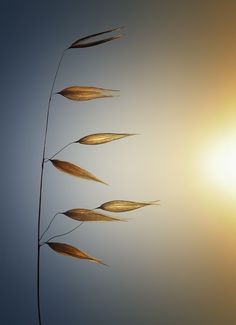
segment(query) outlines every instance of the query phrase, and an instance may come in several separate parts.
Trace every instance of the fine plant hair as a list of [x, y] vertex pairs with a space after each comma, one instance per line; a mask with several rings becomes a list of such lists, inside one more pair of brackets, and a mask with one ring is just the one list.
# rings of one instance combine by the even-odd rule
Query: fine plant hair
[[[37, 298], [38, 324], [42, 325], [42, 317], [40, 299], [40, 276], [41, 248], [46, 246], [63, 256], [68, 256], [94, 262], [105, 266], [109, 266], [98, 258], [91, 255], [84, 251], [63, 242], [53, 241], [57, 238], [62, 237], [71, 233], [83, 225], [84, 222], [95, 222], [110, 221], [117, 222], [128, 221], [124, 218], [108, 214], [96, 210], [100, 210], [114, 213], [118, 213], [130, 211], [154, 204], [159, 204], [159, 201], [141, 202], [122, 200], [114, 200], [102, 203], [95, 209], [75, 208], [62, 212], [58, 212], [54, 215], [44, 231], [41, 231], [42, 205], [42, 200], [45, 164], [51, 163], [56, 169], [69, 175], [87, 180], [98, 182], [105, 185], [106, 183], [89, 171], [81, 167], [70, 162], [54, 159], [57, 156], [68, 147], [74, 144], [95, 146], [93, 145], [101, 145], [113, 141], [135, 135], [128, 133], [109, 133], [105, 132], [86, 135], [83, 137], [67, 144], [55, 153], [50, 158], [46, 158], [46, 148], [48, 133], [51, 103], [58, 74], [63, 59], [66, 53], [71, 49], [79, 49], [93, 47], [115, 40], [122, 38], [121, 28], [114, 28], [78, 39], [62, 52], [53, 81], [48, 101], [42, 154], [39, 192], [38, 211], [37, 262]], [[116, 97], [119, 91], [115, 90], [89, 86], [70, 86], [55, 93], [73, 101], [84, 101], [93, 100], [101, 98], [105, 98]], [[79, 222], [78, 225], [69, 231], [61, 234], [55, 234], [45, 241], [44, 237], [51, 225], [59, 214], [63, 215]]]

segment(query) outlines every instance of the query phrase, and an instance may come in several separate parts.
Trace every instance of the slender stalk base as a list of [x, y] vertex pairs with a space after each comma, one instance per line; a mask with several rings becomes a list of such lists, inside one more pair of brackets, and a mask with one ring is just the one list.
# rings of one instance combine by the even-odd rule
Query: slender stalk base
[[43, 324], [41, 322], [41, 314], [40, 297], [40, 248], [41, 248], [38, 244], [37, 265], [37, 301], [38, 317], [38, 321], [39, 325]]
[[42, 325], [41, 316], [40, 294], [40, 241], [40, 236], [41, 230], [40, 232], [41, 216], [42, 204], [43, 182], [44, 167], [45, 159], [46, 147], [48, 128], [49, 121], [50, 107], [53, 92], [55, 83], [61, 63], [65, 53], [65, 50], [64, 50], [59, 61], [58, 65], [53, 81], [49, 97], [47, 112], [45, 129], [44, 140], [42, 158], [41, 171], [40, 180], [39, 195], [38, 216], [38, 226], [37, 247], [37, 299], [38, 321], [38, 325]]

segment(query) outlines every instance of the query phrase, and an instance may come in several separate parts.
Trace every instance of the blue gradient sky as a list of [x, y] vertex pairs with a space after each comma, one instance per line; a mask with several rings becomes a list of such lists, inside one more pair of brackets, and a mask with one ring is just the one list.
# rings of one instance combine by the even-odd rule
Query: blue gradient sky
[[[36, 294], [36, 259], [37, 207], [41, 157], [47, 101], [55, 70], [62, 50], [80, 37], [118, 26], [125, 26], [126, 38], [93, 48], [67, 51], [55, 87], [56, 92], [70, 85], [88, 85], [121, 90], [120, 97], [80, 103], [72, 102], [57, 95], [53, 97], [47, 153], [51, 155], [62, 146], [89, 133], [104, 132], [132, 132], [140, 135], [105, 145], [93, 147], [78, 145], [71, 146], [57, 157], [79, 164], [107, 182], [110, 186], [79, 180], [59, 172], [50, 165], [46, 166], [42, 225], [43, 229], [55, 212], [79, 207], [92, 208], [112, 199], [149, 200], [161, 199], [161, 207], [151, 207], [123, 214], [132, 219], [127, 223], [87, 224], [63, 240], [80, 248], [105, 261], [110, 268], [83, 261], [78, 261], [58, 255], [45, 246], [42, 249], [42, 303], [43, 325], [113, 324], [118, 325], [190, 325], [235, 325], [236, 258], [235, 192], [230, 197], [223, 187], [210, 184], [199, 166], [209, 140], [234, 128], [236, 120], [235, 69], [236, 38], [235, 5], [227, 1], [215, 3], [210, 1], [190, 3], [186, 1], [70, 1], [1, 1], [1, 147], [2, 151], [1, 232], [2, 259], [1, 276], [1, 323], [5, 325], [37, 325]], [[51, 230], [51, 234], [68, 230], [77, 223], [59, 216]]]

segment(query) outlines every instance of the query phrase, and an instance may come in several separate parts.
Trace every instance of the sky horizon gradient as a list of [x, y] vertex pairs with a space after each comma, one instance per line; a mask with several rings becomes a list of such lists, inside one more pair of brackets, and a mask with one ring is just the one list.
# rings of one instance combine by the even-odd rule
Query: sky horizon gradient
[[[59, 59], [63, 50], [78, 38], [124, 25], [124, 38], [91, 48], [67, 50], [56, 81], [51, 109], [46, 157], [51, 156], [64, 145], [89, 134], [103, 132], [134, 133], [138, 135], [98, 146], [72, 145], [58, 155], [57, 159], [66, 160], [85, 168], [109, 184], [109, 186], [72, 177], [60, 172], [48, 162], [45, 167], [43, 195], [42, 230], [56, 212], [77, 208], [92, 209], [107, 201], [118, 199], [137, 201], [160, 200], [160, 206], [151, 206], [117, 215], [131, 219], [127, 222], [87, 223], [68, 236], [62, 237], [60, 241], [73, 245], [104, 261], [109, 267], [65, 257], [55, 253], [46, 245], [42, 246], [41, 279], [42, 325], [96, 325], [157, 325], [234, 325], [236, 321], [235, 304], [236, 280], [236, 176], [234, 169], [236, 146], [236, 69], [235, 57], [236, 49], [236, 4], [229, 1], [214, 2], [209, 0], [196, 2], [180, 1], [98, 1], [53, 0], [37, 2], [3, 1], [1, 13], [2, 127], [2, 266], [1, 323], [8, 325], [22, 324], [27, 325], [37, 324], [36, 276], [37, 214], [41, 158], [48, 96]], [[71, 85], [92, 86], [120, 90], [119, 97], [83, 102], [73, 102], [55, 93]], [[70, 230], [77, 222], [58, 214], [47, 236]]]

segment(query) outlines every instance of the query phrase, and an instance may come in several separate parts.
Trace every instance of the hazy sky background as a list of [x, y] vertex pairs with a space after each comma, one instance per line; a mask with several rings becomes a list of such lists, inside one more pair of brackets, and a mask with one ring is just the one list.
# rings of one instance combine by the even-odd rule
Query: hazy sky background
[[[42, 250], [42, 313], [43, 325], [114, 324], [155, 325], [234, 325], [236, 321], [235, 305], [236, 279], [236, 186], [210, 177], [204, 166], [211, 148], [221, 140], [236, 137], [236, 72], [236, 4], [231, 1], [146, 1], [71, 1], [1, 1], [1, 153], [2, 188], [1, 195], [1, 323], [8, 325], [22, 324], [27, 325], [37, 324], [36, 293], [36, 261], [37, 211], [41, 157], [47, 102], [52, 81], [62, 50], [78, 38], [114, 27], [125, 26], [126, 38], [92, 48], [67, 51], [55, 87], [56, 92], [70, 85], [88, 85], [121, 90], [120, 97], [80, 103], [72, 102], [58, 95], [53, 96], [47, 152], [48, 156], [67, 143], [90, 133], [103, 132], [133, 132], [141, 135], [101, 146], [92, 147], [74, 144], [57, 158], [79, 164], [107, 182], [110, 186], [80, 180], [59, 172], [50, 164], [46, 165], [42, 225], [44, 229], [54, 213], [74, 208], [93, 208], [111, 199], [146, 200], [161, 199], [161, 206], [147, 208], [123, 214], [132, 219], [127, 223], [102, 223], [86, 224], [62, 241], [72, 244], [103, 260], [110, 268], [61, 256], [44, 246]], [[50, 234], [67, 231], [77, 223], [58, 215]]]

